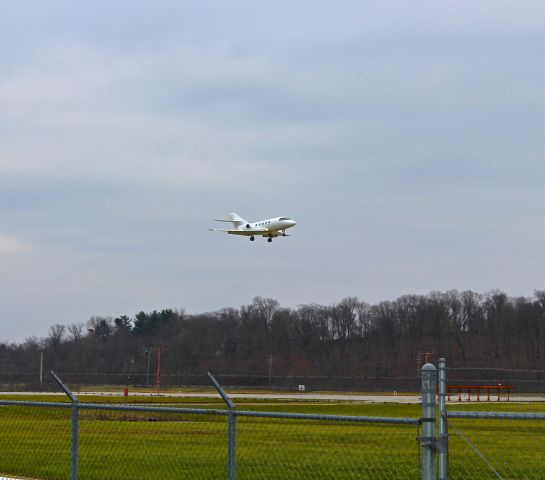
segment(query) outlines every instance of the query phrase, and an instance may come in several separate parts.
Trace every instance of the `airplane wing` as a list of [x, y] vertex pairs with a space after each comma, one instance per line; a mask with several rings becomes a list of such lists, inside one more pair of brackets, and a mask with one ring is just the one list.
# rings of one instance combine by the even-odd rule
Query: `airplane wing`
[[259, 235], [259, 233], [257, 233], [253, 230], [229, 230], [227, 233], [229, 234], [245, 236], [253, 236], [257, 234]]
[[263, 235], [267, 234], [268, 233], [268, 229], [245, 229], [243, 230], [228, 230], [229, 235], [230, 234], [246, 236]]
[[262, 235], [267, 233], [269, 231], [266, 229], [247, 229], [243, 230], [229, 229], [208, 229], [211, 231], [217, 231], [224, 232], [230, 234], [236, 235], [247, 236]]

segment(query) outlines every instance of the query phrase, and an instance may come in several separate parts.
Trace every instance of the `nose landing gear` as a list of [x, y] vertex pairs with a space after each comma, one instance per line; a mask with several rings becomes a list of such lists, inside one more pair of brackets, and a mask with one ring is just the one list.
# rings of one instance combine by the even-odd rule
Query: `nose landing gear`
[[272, 237], [269, 237], [267, 241], [270, 243], [271, 241], [272, 243]]
[[250, 241], [254, 241], [255, 240], [254, 236], [250, 236]]

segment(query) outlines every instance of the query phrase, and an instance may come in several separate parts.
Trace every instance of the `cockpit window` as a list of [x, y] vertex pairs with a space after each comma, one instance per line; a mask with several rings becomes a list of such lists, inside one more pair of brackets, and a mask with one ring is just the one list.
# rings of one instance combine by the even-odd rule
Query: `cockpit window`
[[291, 219], [287, 217], [282, 217], [281, 216], [280, 221], [289, 220]]

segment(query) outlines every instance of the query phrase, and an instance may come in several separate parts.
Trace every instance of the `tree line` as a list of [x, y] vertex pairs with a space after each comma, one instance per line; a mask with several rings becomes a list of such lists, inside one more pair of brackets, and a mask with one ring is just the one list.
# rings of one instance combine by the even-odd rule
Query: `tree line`
[[[46, 370], [52, 369], [67, 376], [74, 382], [89, 383], [150, 384], [157, 382], [158, 350], [163, 384], [198, 383], [207, 371], [212, 371], [232, 384], [281, 385], [289, 377], [300, 383], [302, 378], [316, 386], [336, 388], [364, 386], [368, 388], [416, 388], [418, 366], [426, 359], [448, 358], [451, 379], [463, 375], [465, 380], [487, 383], [504, 380], [521, 380], [520, 388], [539, 390], [545, 363], [545, 291], [535, 291], [533, 297], [511, 297], [499, 290], [482, 294], [471, 291], [451, 291], [405, 296], [371, 305], [352, 296], [331, 305], [307, 304], [292, 308], [283, 307], [274, 299], [257, 297], [248, 305], [199, 314], [188, 314], [183, 310], [166, 309], [116, 317], [93, 316], [86, 323], [58, 324], [51, 326], [47, 338], [32, 337], [20, 344], [0, 343], [0, 383], [35, 384], [42, 353]], [[497, 372], [504, 371], [525, 370], [534, 372], [525, 381], [518, 373], [513, 379]]]

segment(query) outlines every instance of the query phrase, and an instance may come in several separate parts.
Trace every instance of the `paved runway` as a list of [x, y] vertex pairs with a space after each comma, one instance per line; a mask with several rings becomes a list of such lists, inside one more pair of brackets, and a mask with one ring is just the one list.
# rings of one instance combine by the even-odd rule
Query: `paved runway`
[[[233, 393], [227, 392], [229, 396], [234, 399], [276, 400], [309, 401], [339, 401], [381, 403], [420, 403], [420, 395], [395, 395], [359, 394], [355, 393], [345, 394], [295, 393]], [[202, 398], [219, 399], [220, 395], [216, 393], [205, 392], [201, 393], [197, 392], [161, 392], [160, 394], [147, 392], [129, 391], [129, 396], [139, 396], [191, 398]], [[109, 392], [100, 391], [94, 392], [90, 391], [82, 392], [74, 392], [78, 397], [87, 396], [122, 396], [123, 392], [121, 390]], [[59, 395], [61, 392], [5, 392], [6, 394], [21, 395]]]
[[[333, 401], [337, 402], [341, 401], [354, 402], [383, 403], [420, 403], [420, 396], [414, 395], [390, 395], [338, 394], [329, 394], [309, 393], [301, 394], [295, 393], [291, 394], [275, 393], [229, 393], [229, 396], [233, 399], [279, 400], [298, 401]], [[219, 394], [207, 393], [180, 393], [178, 394], [166, 394], [169, 396], [188, 398], [219, 398]]]
[[[325, 394], [319, 393], [235, 393], [227, 392], [232, 399], [251, 400], [268, 400], [336, 402], [385, 403], [418, 404], [421, 400], [420, 395], [412, 394], [364, 394], [352, 393], [344, 394], [340, 393], [336, 394], [329, 393]], [[220, 398], [219, 394], [208, 392], [166, 392], [159, 395], [163, 397], [196, 398], [208, 398], [213, 399]], [[511, 395], [510, 402], [545, 402], [545, 395]], [[75, 392], [78, 397], [83, 397], [87, 395], [104, 396], [122, 396], [124, 392], [120, 390], [109, 392], [95, 392], [89, 391], [79, 393]], [[463, 401], [459, 403], [457, 394], [451, 396], [450, 404], [459, 404], [476, 403], [476, 396], [472, 395], [471, 401], [467, 401], [467, 394], [462, 395]], [[2, 392], [17, 395], [59, 395], [59, 392]], [[129, 396], [149, 396], [158, 397], [156, 393], [133, 391], [129, 391]], [[486, 402], [481, 399], [481, 403], [497, 403], [497, 397], [491, 396], [491, 400]], [[505, 402], [506, 398], [503, 394], [500, 401]]]

